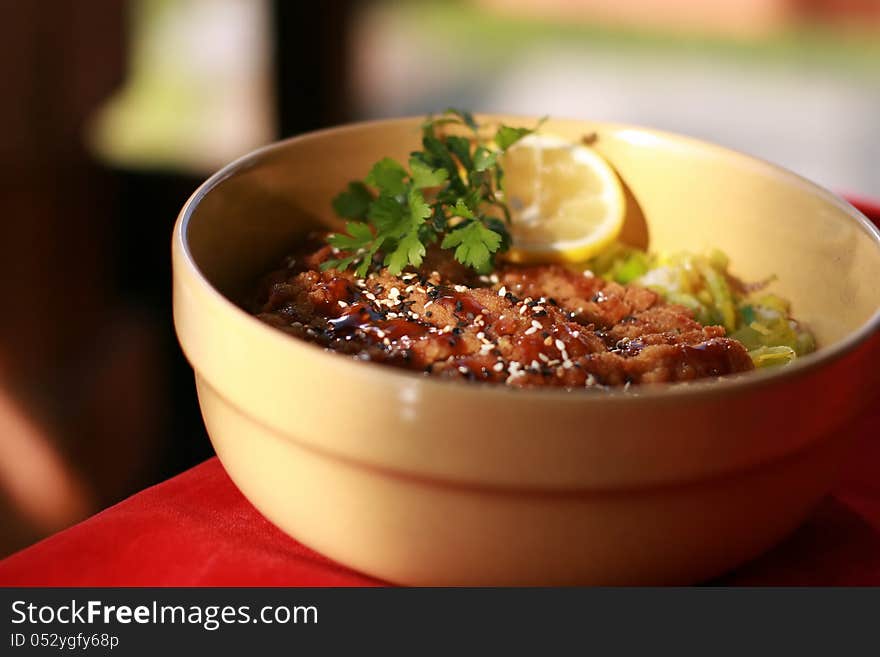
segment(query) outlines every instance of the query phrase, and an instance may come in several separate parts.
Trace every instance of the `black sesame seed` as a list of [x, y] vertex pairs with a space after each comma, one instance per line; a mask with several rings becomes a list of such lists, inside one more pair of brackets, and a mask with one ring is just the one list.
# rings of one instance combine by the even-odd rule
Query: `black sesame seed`
[[558, 302], [553, 298], [548, 298], [548, 303], [551, 305], [555, 306], [559, 306]]
[[461, 301], [457, 300], [455, 303], [455, 311], [460, 313], [463, 309], [463, 305]]
[[433, 312], [431, 311], [426, 311], [425, 314], [425, 316], [429, 318], [433, 316]]

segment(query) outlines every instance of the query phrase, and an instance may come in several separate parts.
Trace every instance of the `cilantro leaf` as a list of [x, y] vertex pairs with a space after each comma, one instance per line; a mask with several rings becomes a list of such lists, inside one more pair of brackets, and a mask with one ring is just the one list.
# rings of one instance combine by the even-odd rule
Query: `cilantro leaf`
[[456, 203], [452, 211], [453, 216], [472, 219], [474, 215], [464, 199], [459, 198]]
[[515, 128], [502, 124], [498, 129], [495, 136], [495, 142], [502, 151], [505, 151], [518, 141], [533, 132], [533, 129], [519, 127]]
[[464, 125], [465, 125], [475, 132], [478, 130], [478, 126], [471, 112], [469, 112], [455, 108], [450, 107], [445, 110], [444, 115], [452, 115], [458, 117]]
[[502, 236], [487, 227], [481, 221], [471, 221], [465, 225], [448, 232], [441, 245], [444, 249], [455, 247], [455, 258], [461, 263], [472, 267], [478, 271], [486, 271], [491, 265], [492, 255], [498, 250], [502, 243]]
[[370, 203], [374, 198], [364, 183], [355, 181], [348, 184], [346, 191], [341, 192], [333, 199], [332, 204], [334, 210], [340, 217], [351, 219], [365, 219]]
[[363, 247], [373, 240], [373, 233], [366, 224], [352, 221], [348, 221], [345, 225], [345, 233], [330, 234], [327, 239], [328, 244], [336, 248], [343, 250], [356, 250]]
[[473, 161], [474, 169], [481, 172], [489, 169], [496, 164], [497, 157], [496, 153], [483, 146], [479, 146], [474, 153]]
[[440, 185], [447, 180], [448, 175], [446, 169], [433, 169], [418, 158], [412, 157], [409, 162], [412, 181], [415, 188], [419, 189], [435, 187]]
[[426, 201], [423, 194], [418, 189], [412, 188], [408, 195], [408, 203], [410, 210], [410, 216], [411, 224], [417, 227], [427, 218], [431, 215], [431, 209], [429, 205]]
[[383, 194], [370, 205], [368, 217], [376, 228], [379, 234], [397, 232], [405, 216], [406, 209], [396, 197]]
[[392, 196], [396, 196], [404, 193], [406, 188], [404, 181], [407, 175], [407, 170], [399, 163], [390, 157], [386, 157], [373, 165], [365, 180], [367, 184], [377, 187], [381, 192]]
[[465, 170], [469, 170], [473, 168], [473, 163], [470, 151], [470, 141], [464, 137], [452, 135], [446, 138], [446, 146], [450, 152], [455, 155]]
[[420, 239], [418, 230], [414, 230], [406, 235], [396, 243], [396, 247], [387, 254], [384, 263], [392, 274], [399, 275], [406, 266], [411, 265], [416, 268], [420, 266], [426, 253], [425, 246]]

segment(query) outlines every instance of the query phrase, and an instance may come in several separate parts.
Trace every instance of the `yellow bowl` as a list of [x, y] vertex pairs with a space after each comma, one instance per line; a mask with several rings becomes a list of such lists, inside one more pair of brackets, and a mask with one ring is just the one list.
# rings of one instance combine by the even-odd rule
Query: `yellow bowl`
[[[796, 527], [831, 486], [847, 449], [849, 424], [880, 389], [880, 236], [864, 217], [839, 198], [798, 176], [747, 156], [695, 140], [642, 128], [581, 121], [550, 120], [545, 129], [572, 138], [596, 132], [596, 146], [619, 172], [630, 192], [631, 227], [643, 218], [654, 250], [723, 248], [731, 257], [734, 270], [750, 281], [777, 274], [774, 290], [793, 301], [795, 313], [815, 330], [821, 350], [786, 367], [717, 381], [595, 394], [552, 390], [525, 391], [437, 380], [355, 360], [297, 340], [258, 321], [236, 304], [309, 228], [335, 224], [329, 201], [349, 180], [363, 177], [373, 162], [386, 154], [403, 159], [419, 142], [419, 117], [357, 124], [311, 133], [266, 147], [231, 164], [204, 183], [182, 209], [173, 237], [175, 326], [182, 346], [194, 369], [203, 416], [217, 453], [234, 482], [265, 516], [296, 539], [339, 562], [391, 582], [416, 585], [680, 584], [704, 580], [760, 553]], [[529, 117], [506, 117], [517, 124], [529, 124]]]

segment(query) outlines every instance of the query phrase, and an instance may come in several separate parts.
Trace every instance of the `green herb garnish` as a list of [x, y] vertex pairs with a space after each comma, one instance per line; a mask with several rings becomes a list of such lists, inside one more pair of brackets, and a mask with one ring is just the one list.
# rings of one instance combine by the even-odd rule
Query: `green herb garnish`
[[[396, 276], [407, 266], [420, 267], [428, 245], [439, 241], [442, 249], [452, 249], [455, 260], [485, 274], [493, 268], [495, 254], [509, 249], [510, 237], [506, 223], [510, 222], [510, 213], [499, 192], [503, 189], [503, 171], [499, 161], [506, 150], [538, 128], [499, 126], [491, 140], [481, 138], [480, 127], [470, 113], [449, 108], [440, 117], [428, 117], [422, 127], [422, 150], [411, 153], [407, 166], [387, 157], [374, 164], [364, 180], [351, 182], [333, 201], [334, 212], [347, 220], [344, 232], [328, 235], [327, 242], [334, 250], [334, 257], [321, 264], [322, 270], [333, 268], [343, 270], [353, 266], [358, 277], [365, 276], [379, 253], [383, 264]], [[450, 124], [462, 126], [466, 135], [446, 134], [443, 128]]]

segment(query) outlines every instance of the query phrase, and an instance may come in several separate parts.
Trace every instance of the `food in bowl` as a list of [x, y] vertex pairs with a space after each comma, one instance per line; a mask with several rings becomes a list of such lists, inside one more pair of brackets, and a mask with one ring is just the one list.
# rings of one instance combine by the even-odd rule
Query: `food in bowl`
[[[832, 486], [849, 452], [852, 420], [875, 402], [880, 385], [880, 287], [864, 283], [880, 278], [880, 234], [854, 208], [822, 188], [778, 167], [709, 143], [641, 127], [550, 118], [541, 128], [574, 143], [595, 132], [595, 150], [614, 167], [643, 218], [645, 242], [628, 225], [619, 239], [663, 253], [703, 253], [722, 247], [745, 280], [764, 281], [775, 273], [774, 292], [786, 298], [815, 335], [820, 350], [785, 366], [687, 384], [633, 386], [627, 395], [618, 387], [598, 394], [545, 387], [523, 392], [503, 386], [448, 383], [400, 369], [356, 361], [284, 334], [247, 313], [242, 303], [259, 277], [304, 245], [308, 232], [340, 231], [331, 212], [333, 196], [386, 155], [404, 163], [421, 136], [421, 117], [340, 126], [270, 145], [227, 166], [204, 183], [182, 209], [173, 238], [175, 328], [194, 373], [207, 432], [226, 471], [245, 496], [273, 523], [300, 542], [338, 562], [390, 582], [422, 585], [683, 584], [707, 580], [766, 550], [799, 525]], [[484, 121], [534, 125], [530, 119], [487, 115]], [[582, 259], [609, 253], [610, 243]]]
[[525, 128], [500, 125], [488, 136], [469, 113], [452, 110], [423, 123], [422, 150], [412, 153], [408, 168], [387, 156], [374, 165], [364, 181], [353, 182], [333, 200], [336, 211], [348, 220], [343, 233], [314, 235], [260, 284], [252, 310], [261, 320], [292, 335], [353, 357], [444, 377], [521, 387], [603, 388], [644, 383], [678, 382], [729, 375], [787, 362], [816, 348], [811, 333], [791, 317], [787, 301], [764, 291], [769, 281], [747, 286], [728, 271], [728, 259], [718, 250], [705, 257], [688, 254], [656, 255], [615, 242], [624, 223], [623, 193], [611, 167], [585, 144], [575, 144]]

